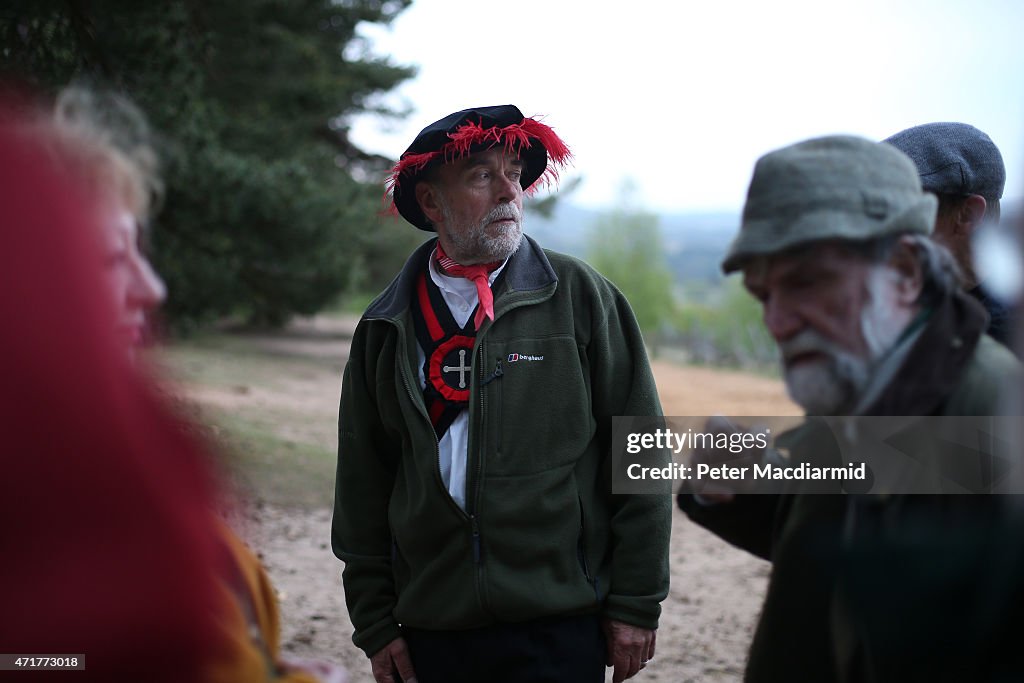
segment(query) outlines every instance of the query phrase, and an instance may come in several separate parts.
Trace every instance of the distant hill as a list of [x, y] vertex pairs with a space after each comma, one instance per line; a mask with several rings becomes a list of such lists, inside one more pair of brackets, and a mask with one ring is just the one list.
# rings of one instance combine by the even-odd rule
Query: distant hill
[[[678, 283], [699, 282], [715, 282], [721, 279], [720, 263], [738, 229], [739, 213], [718, 212], [714, 213], [659, 214], [659, 226], [666, 251], [667, 262]], [[546, 247], [586, 259], [589, 231], [603, 212], [584, 208], [566, 202], [558, 203], [553, 217], [546, 218], [527, 209], [524, 230]]]
[[[668, 214], [659, 215], [659, 226], [666, 249], [667, 263], [679, 284], [697, 283], [715, 283], [722, 279], [720, 264], [739, 227], [740, 213], [718, 212]], [[557, 203], [555, 214], [549, 219], [527, 209], [524, 226], [526, 231], [545, 247], [586, 259], [588, 232], [603, 212], [579, 207], [567, 202]], [[1001, 204], [1001, 224], [1011, 226], [1024, 222], [1024, 204], [1019, 200], [1009, 200]]]

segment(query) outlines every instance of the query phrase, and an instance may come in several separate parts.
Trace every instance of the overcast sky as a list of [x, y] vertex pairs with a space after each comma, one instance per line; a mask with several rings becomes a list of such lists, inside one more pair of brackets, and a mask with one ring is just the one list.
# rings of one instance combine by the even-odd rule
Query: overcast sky
[[511, 103], [552, 125], [574, 151], [575, 163], [567, 176], [582, 175], [585, 181], [572, 196], [573, 203], [598, 209], [613, 203], [624, 177], [635, 179], [643, 205], [660, 212], [740, 209], [754, 163], [761, 154], [787, 144], [822, 134], [852, 133], [878, 140], [909, 126], [932, 121], [964, 121], [985, 130], [1002, 150], [1009, 174], [1004, 199], [1024, 196], [1024, 3], [1013, 0], [876, 0], [674, 1], [636, 0], [615, 4], [583, 0], [521, 0], [498, 3], [445, 0], [417, 0], [388, 29], [364, 24], [361, 30], [373, 52], [419, 68], [419, 73], [387, 100], [414, 110], [406, 122], [386, 123], [368, 115], [355, 120], [352, 137], [363, 148], [397, 158], [422, 127], [451, 112], [473, 106]]

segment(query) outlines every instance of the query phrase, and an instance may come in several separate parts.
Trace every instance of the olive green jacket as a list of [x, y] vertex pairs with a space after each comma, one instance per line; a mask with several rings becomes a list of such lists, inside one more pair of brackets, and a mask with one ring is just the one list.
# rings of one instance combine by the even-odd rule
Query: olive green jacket
[[425, 407], [416, 367], [416, 342], [410, 311], [414, 282], [433, 250], [434, 240], [415, 251], [398, 277], [368, 308], [355, 332], [343, 382], [339, 419], [339, 449], [332, 537], [333, 552], [345, 563], [343, 581], [356, 644], [370, 655], [400, 635], [400, 625], [438, 630], [459, 629], [559, 615], [593, 613], [647, 628], [656, 628], [661, 602], [667, 595], [671, 499], [666, 496], [611, 496], [611, 416], [660, 415], [661, 410], [639, 330], [625, 298], [609, 282], [578, 260], [542, 250], [526, 237], [495, 284], [494, 322], [485, 321], [475, 339], [469, 411], [466, 511], [449, 496], [440, 476], [437, 440]]
[[[943, 592], [925, 584], [926, 576], [905, 576], [912, 566], [907, 557], [921, 561], [945, 554], [942, 562], [959, 562], [957, 544], [947, 541], [925, 548], [923, 536], [946, 533], [951, 514], [962, 529], [978, 530], [999, 514], [997, 496], [894, 496], [887, 499], [865, 496], [816, 494], [744, 495], [729, 504], [703, 506], [685, 494], [678, 501], [690, 518], [734, 544], [772, 562], [772, 571], [762, 612], [752, 643], [744, 681], [755, 683], [798, 680], [819, 682], [864, 680], [862, 668], [881, 664], [863, 645], [875, 642], [881, 633], [859, 628], [865, 612], [877, 610], [888, 616], [893, 632], [910, 639], [915, 630], [897, 616], [897, 601], [880, 597], [883, 586], [887, 595], [941, 607], [935, 613], [916, 610], [919, 620], [945, 626], [946, 643], [934, 638], [927, 649], [934, 663], [942, 650], [956, 651], [947, 640], [970, 623], [962, 622], [954, 629], [942, 615], [945, 605]], [[979, 304], [961, 292], [938, 304], [887, 388], [863, 414], [898, 416], [999, 415], [1002, 387], [1021, 378], [1021, 366], [1006, 349], [982, 333], [987, 320]], [[813, 420], [784, 436], [794, 462], [807, 461], [835, 448], [827, 429], [817, 429]], [[889, 526], [900, 530], [898, 543], [882, 546], [867, 520], [885, 516]], [[923, 658], [914, 660], [903, 650], [904, 663], [916, 662], [919, 674]], [[880, 680], [912, 680], [898, 675]], [[985, 581], [981, 573], [966, 581]], [[860, 541], [866, 537], [870, 545], [866, 551]], [[890, 644], [911, 642], [889, 638]], [[850, 576], [857, 573], [855, 591]], [[959, 680], [983, 680], [969, 675]]]

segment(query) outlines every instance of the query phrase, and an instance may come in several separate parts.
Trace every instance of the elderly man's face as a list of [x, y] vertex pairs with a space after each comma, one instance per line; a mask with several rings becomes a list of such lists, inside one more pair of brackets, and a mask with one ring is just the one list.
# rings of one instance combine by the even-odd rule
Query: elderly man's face
[[516, 251], [522, 238], [522, 202], [523, 192], [520, 182], [523, 166], [517, 155], [499, 147], [439, 167], [434, 182], [421, 182], [417, 187], [417, 198], [424, 213], [433, 222], [446, 253], [456, 261], [465, 265], [503, 260]]
[[779, 346], [788, 390], [795, 401], [811, 414], [832, 414], [850, 409], [867, 381], [872, 362], [890, 348], [909, 320], [908, 312], [901, 309], [894, 301], [892, 272], [885, 266], [872, 264], [860, 254], [838, 243], [822, 243], [800, 250], [755, 260], [744, 269], [744, 285], [762, 303], [765, 325]]

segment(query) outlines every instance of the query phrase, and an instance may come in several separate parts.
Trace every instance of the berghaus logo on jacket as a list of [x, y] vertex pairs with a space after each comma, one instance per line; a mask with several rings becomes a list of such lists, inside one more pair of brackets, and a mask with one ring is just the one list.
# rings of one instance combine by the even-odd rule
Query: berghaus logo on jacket
[[508, 362], [511, 363], [523, 361], [523, 362], [532, 361], [544, 361], [544, 355], [533, 355], [512, 353], [508, 355]]

